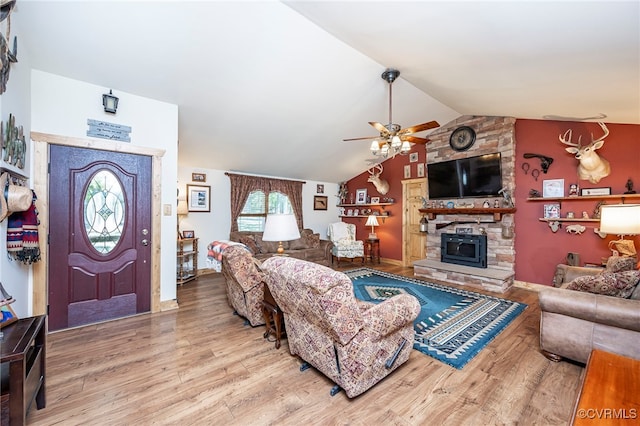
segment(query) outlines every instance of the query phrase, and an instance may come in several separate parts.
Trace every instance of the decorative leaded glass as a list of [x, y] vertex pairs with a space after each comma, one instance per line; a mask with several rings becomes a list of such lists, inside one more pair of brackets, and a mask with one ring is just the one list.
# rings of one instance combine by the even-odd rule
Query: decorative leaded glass
[[121, 239], [124, 227], [125, 211], [125, 205], [122, 185], [116, 175], [109, 170], [103, 169], [96, 173], [90, 181], [84, 195], [84, 222], [86, 234], [94, 249], [100, 253], [105, 255], [112, 251]]

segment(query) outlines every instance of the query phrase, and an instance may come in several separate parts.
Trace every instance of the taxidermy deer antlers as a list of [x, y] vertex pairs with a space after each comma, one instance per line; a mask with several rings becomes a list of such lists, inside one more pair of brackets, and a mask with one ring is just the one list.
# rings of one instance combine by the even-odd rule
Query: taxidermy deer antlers
[[[370, 174], [366, 182], [371, 182], [375, 186], [377, 190], [381, 195], [385, 195], [389, 190], [389, 183], [385, 179], [381, 179], [380, 176], [383, 171], [383, 167], [381, 164], [377, 164], [371, 168], [367, 170]], [[374, 170], [379, 170], [376, 174]]]
[[559, 141], [571, 147], [565, 148], [567, 152], [574, 154], [576, 159], [580, 162], [577, 172], [580, 179], [587, 180], [592, 183], [597, 183], [603, 178], [610, 174], [610, 163], [605, 159], [599, 156], [595, 151], [604, 145], [604, 140], [610, 132], [604, 123], [598, 122], [605, 134], [598, 139], [594, 139], [592, 134], [591, 136], [592, 142], [585, 146], [581, 146], [581, 135], [577, 144], [571, 142], [572, 134], [572, 129], [567, 130], [564, 134], [559, 136]]

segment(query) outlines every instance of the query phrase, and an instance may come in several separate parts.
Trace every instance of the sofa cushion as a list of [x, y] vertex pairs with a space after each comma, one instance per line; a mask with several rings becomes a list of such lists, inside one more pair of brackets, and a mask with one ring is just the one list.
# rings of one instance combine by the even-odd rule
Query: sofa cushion
[[[265, 241], [262, 239], [262, 235], [256, 235], [256, 241], [261, 249], [261, 253], [276, 253], [280, 242], [274, 241]], [[288, 248], [288, 242], [283, 241], [283, 247], [286, 251]]]
[[566, 288], [570, 290], [574, 290], [619, 297], [624, 298], [629, 298], [640, 280], [640, 271], [629, 271], [613, 273], [607, 271], [600, 274], [592, 276], [585, 276], [574, 279]]
[[310, 234], [305, 237], [308, 249], [309, 248], [316, 248], [320, 247], [320, 236], [317, 232], [316, 234]]
[[247, 246], [252, 253], [254, 255], [260, 253], [260, 248], [255, 240], [254, 236], [250, 235], [248, 236], [244, 236], [239, 238], [239, 242]]
[[295, 240], [289, 241], [289, 250], [296, 250], [307, 249], [308, 247], [307, 241], [306, 238], [302, 237]]
[[630, 271], [634, 270], [636, 265], [636, 260], [634, 257], [610, 256], [607, 261], [606, 267], [606, 271], [609, 272], [615, 273], [617, 272]]

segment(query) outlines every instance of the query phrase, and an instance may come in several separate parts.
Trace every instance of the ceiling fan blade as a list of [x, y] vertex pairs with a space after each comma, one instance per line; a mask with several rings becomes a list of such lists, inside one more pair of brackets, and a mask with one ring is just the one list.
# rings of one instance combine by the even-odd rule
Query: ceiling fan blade
[[375, 139], [379, 137], [380, 136], [373, 136], [369, 137], [363, 137], [355, 138], [343, 139], [343, 141], [351, 141], [366, 140]]
[[400, 134], [404, 135], [416, 133], [426, 130], [439, 127], [440, 126], [438, 122], [436, 121], [432, 121], [428, 122], [413, 126], [399, 131]]
[[389, 135], [389, 131], [387, 127], [382, 124], [378, 122], [370, 122], [368, 123], [381, 133], [382, 136], [385, 137], [388, 135]]
[[406, 135], [402, 137], [402, 139], [415, 144], [425, 144], [431, 140], [427, 138], [423, 138], [409, 135]]

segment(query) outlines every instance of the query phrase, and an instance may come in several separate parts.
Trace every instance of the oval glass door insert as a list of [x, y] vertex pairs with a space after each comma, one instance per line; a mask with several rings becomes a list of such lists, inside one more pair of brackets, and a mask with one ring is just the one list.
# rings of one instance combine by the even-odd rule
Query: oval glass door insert
[[84, 195], [84, 222], [86, 235], [94, 249], [99, 253], [105, 255], [111, 252], [117, 245], [121, 238], [124, 227], [124, 222], [126, 215], [123, 188], [117, 176], [109, 170], [103, 169], [96, 173], [90, 181]]

